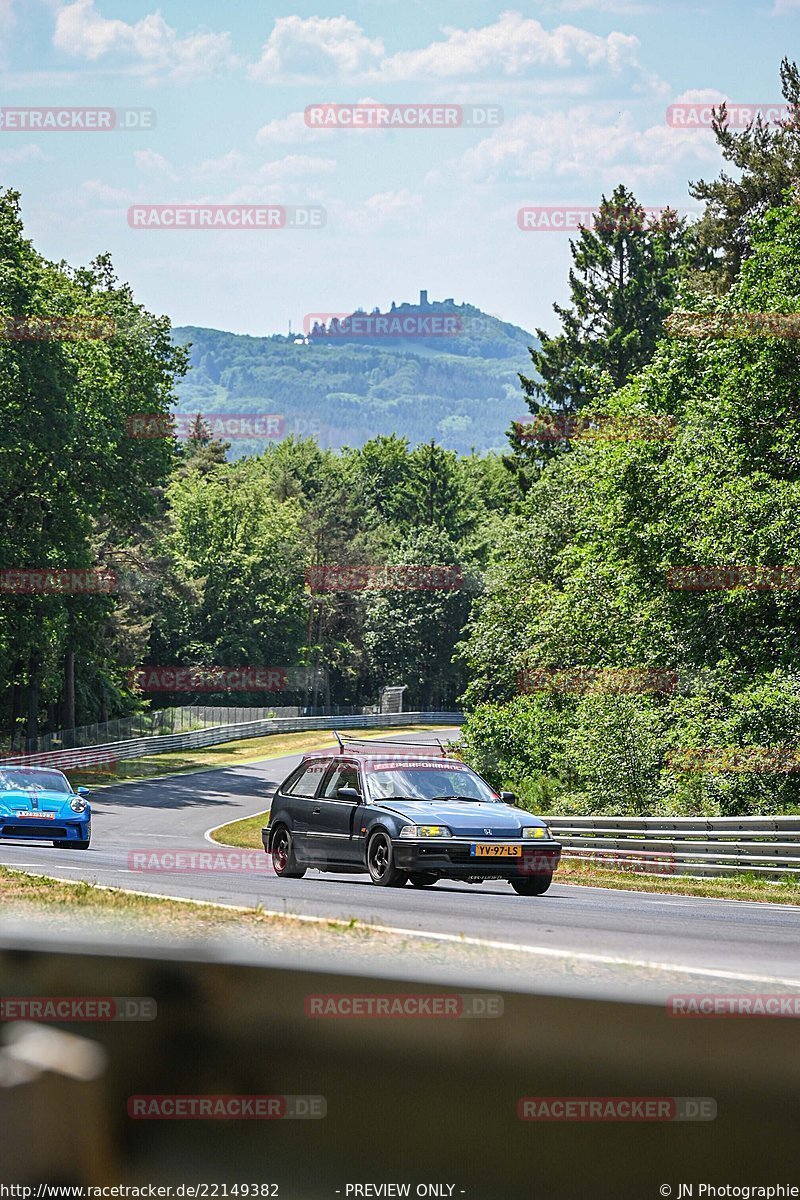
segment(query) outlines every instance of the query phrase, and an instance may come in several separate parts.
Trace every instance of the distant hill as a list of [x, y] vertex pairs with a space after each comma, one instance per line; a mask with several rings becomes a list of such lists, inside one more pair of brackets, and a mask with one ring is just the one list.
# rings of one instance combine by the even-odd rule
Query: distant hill
[[[532, 372], [527, 346], [539, 344], [530, 333], [467, 304], [457, 305], [451, 300], [429, 302], [423, 291], [419, 304], [394, 305], [384, 313], [359, 311], [337, 321], [316, 314], [307, 331], [298, 334], [255, 337], [196, 327], [177, 327], [172, 333], [177, 344], [191, 343], [191, 371], [179, 387], [179, 413], [269, 413], [283, 416], [283, 433], [314, 434], [323, 446], [359, 445], [379, 434], [397, 433], [415, 444], [432, 439], [462, 453], [506, 449], [505, 429], [525, 412], [517, 374]], [[264, 444], [233, 442], [232, 457], [260, 450]]]

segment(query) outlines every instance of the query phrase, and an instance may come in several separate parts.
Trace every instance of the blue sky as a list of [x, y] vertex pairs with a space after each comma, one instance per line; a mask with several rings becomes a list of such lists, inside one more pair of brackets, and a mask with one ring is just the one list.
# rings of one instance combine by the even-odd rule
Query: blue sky
[[[174, 321], [257, 334], [300, 328], [305, 314], [387, 306], [427, 288], [432, 298], [454, 296], [524, 326], [555, 328], [551, 305], [565, 296], [570, 247], [566, 234], [519, 231], [515, 215], [522, 205], [593, 205], [622, 181], [647, 205], [693, 209], [686, 181], [715, 175], [721, 163], [710, 132], [668, 127], [666, 106], [682, 101], [779, 102], [778, 64], [783, 55], [798, 56], [800, 0], [763, 1], [550, 0], [504, 6], [480, 0], [357, 0], [277, 5], [247, 0], [0, 0], [2, 106], [106, 106], [156, 109], [157, 125], [150, 131], [102, 133], [0, 130], [0, 180], [22, 191], [26, 228], [44, 254], [78, 265], [107, 250], [141, 302]], [[360, 102], [499, 105], [504, 121], [491, 129], [311, 130], [302, 119], [307, 104]], [[174, 203], [323, 205], [328, 217], [323, 230], [140, 230], [127, 226], [131, 205]]]

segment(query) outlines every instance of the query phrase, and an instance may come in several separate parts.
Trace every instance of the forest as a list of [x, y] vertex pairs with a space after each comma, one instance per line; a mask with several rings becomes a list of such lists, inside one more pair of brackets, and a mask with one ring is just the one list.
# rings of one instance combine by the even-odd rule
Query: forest
[[[0, 432], [0, 725], [2, 745], [32, 743], [38, 733], [198, 698], [138, 690], [135, 670], [147, 665], [312, 670], [312, 696], [288, 673], [286, 691], [204, 693], [204, 703], [371, 704], [384, 684], [406, 685], [406, 708], [465, 707], [464, 753], [493, 783], [512, 787], [536, 811], [723, 813], [796, 811], [798, 803], [800, 704], [799, 574], [800, 414], [797, 335], [737, 315], [800, 313], [800, 76], [787, 60], [780, 70], [790, 120], [733, 133], [720, 110], [713, 128], [732, 172], [690, 184], [704, 215], [692, 226], [668, 211], [653, 220], [623, 183], [600, 203], [601, 222], [573, 238], [568, 304], [556, 307], [557, 331], [536, 330], [507, 415], [505, 445], [497, 452], [448, 446], [441, 437], [418, 439], [398, 415], [436, 393], [453, 419], [477, 414], [488, 401], [435, 348], [417, 347], [402, 367], [396, 350], [360, 344], [279, 345], [267, 384], [259, 347], [229, 353], [224, 334], [192, 330], [189, 350], [164, 319], [145, 312], [105, 254], [81, 269], [44, 259], [25, 236], [18, 193], [0, 194], [2, 428]], [[234, 454], [197, 419], [188, 438], [130, 436], [136, 414], [171, 414], [180, 393], [184, 411], [220, 409], [245, 411], [263, 383], [278, 406], [296, 393], [290, 357], [304, 351], [309, 415], [336, 393], [363, 436], [339, 449], [300, 435]], [[7, 582], [21, 571], [103, 570], [115, 581], [106, 592], [22, 591]], [[390, 424], [378, 431], [353, 386], [347, 356], [371, 356], [375, 393]], [[365, 584], [315, 589], [309, 571], [368, 567]], [[461, 586], [407, 585], [420, 568], [451, 568]], [[67, 324], [47, 338], [19, 321], [26, 315]], [[465, 371], [491, 357], [485, 344], [461, 355]], [[199, 365], [197, 389], [183, 393], [194, 363]], [[693, 314], [690, 322], [669, 324], [674, 313]], [[339, 364], [321, 375], [317, 359]]]

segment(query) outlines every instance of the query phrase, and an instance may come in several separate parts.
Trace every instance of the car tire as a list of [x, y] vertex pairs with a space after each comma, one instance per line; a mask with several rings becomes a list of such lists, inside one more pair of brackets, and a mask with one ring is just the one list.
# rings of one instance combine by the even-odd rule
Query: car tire
[[433, 886], [437, 882], [438, 877], [435, 873], [429, 872], [409, 872], [409, 878], [413, 886], [419, 888], [425, 888]]
[[400, 887], [405, 885], [409, 875], [395, 867], [392, 843], [387, 833], [378, 830], [370, 839], [367, 849], [367, 868], [370, 876], [371, 882], [377, 886], [390, 887]]
[[524, 877], [512, 878], [510, 882], [512, 887], [518, 895], [529, 896], [538, 896], [544, 894], [551, 885], [553, 876], [551, 872]]
[[90, 847], [90, 839], [86, 840], [62, 840], [53, 842], [54, 847], [63, 849], [86, 850]]
[[277, 877], [282, 878], [302, 878], [306, 872], [306, 868], [299, 866], [295, 858], [293, 840], [290, 832], [286, 826], [281, 825], [273, 832], [270, 844], [270, 854], [273, 868]]

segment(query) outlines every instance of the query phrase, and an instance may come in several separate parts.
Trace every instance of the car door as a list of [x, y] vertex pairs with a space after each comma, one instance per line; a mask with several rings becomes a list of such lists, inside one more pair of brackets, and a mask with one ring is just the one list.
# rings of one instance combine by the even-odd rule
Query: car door
[[[306, 865], [313, 865], [313, 843], [310, 836], [310, 828], [317, 817], [312, 817], [312, 810], [315, 805], [315, 798], [330, 763], [330, 759], [315, 759], [304, 763], [298, 771], [286, 781], [280, 792], [280, 810], [288, 817], [297, 861]], [[275, 808], [276, 818], [279, 811]]]
[[354, 816], [359, 806], [351, 801], [337, 798], [337, 790], [342, 787], [353, 787], [362, 795], [362, 790], [358, 766], [355, 762], [337, 760], [330, 768], [319, 794], [312, 806], [309, 831], [309, 840], [314, 860], [330, 863], [352, 864], [357, 858], [353, 835]]

